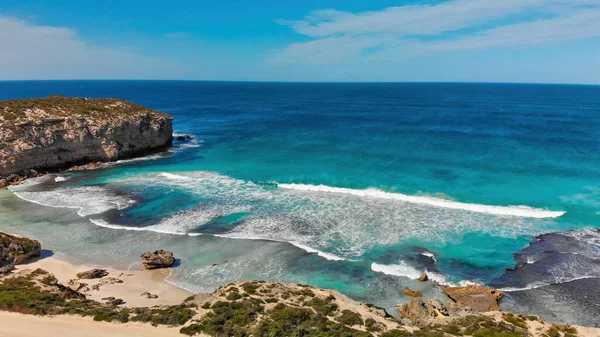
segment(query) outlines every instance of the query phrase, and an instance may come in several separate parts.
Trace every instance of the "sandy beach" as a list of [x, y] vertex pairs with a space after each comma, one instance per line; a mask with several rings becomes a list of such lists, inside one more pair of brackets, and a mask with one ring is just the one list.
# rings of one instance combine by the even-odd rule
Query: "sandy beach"
[[[141, 323], [118, 323], [96, 322], [90, 317], [68, 316], [36, 316], [0, 311], [0, 337], [32, 337], [37, 336], [56, 337], [93, 337], [100, 336], [131, 337], [138, 336], [142, 337], [167, 336], [181, 336], [179, 329], [162, 326], [155, 327], [149, 324]], [[180, 303], [192, 293], [174, 286], [164, 281], [171, 271], [167, 269], [148, 271], [123, 271], [104, 267], [110, 274], [102, 279], [86, 280], [79, 280], [88, 284], [89, 288], [112, 277], [122, 280], [122, 283], [106, 284], [101, 284], [98, 290], [91, 290], [87, 292], [88, 298], [102, 302], [102, 298], [108, 297], [123, 298], [127, 307], [150, 307], [158, 305], [171, 305]], [[17, 266], [17, 271], [32, 270], [39, 268], [46, 270], [55, 275], [60, 283], [68, 284], [71, 279], [76, 279], [77, 273], [91, 269], [91, 266], [80, 266], [52, 257], [33, 259], [31, 262]], [[145, 291], [159, 296], [155, 299], [150, 299], [140, 296]]]
[[116, 337], [135, 337], [182, 336], [179, 332], [179, 328], [172, 328], [161, 326], [155, 327], [149, 324], [135, 323], [118, 323], [96, 322], [89, 317], [67, 316], [36, 316], [0, 311], [0, 337], [37, 337], [41, 336], [48, 337], [103, 337], [107, 336]]
[[[80, 280], [80, 282], [86, 283], [88, 288], [92, 289], [93, 285], [100, 284], [99, 290], [91, 290], [85, 293], [89, 299], [103, 302], [102, 298], [110, 297], [121, 298], [125, 301], [124, 305], [128, 307], [151, 307], [157, 305], [172, 305], [179, 304], [192, 293], [163, 281], [170, 275], [170, 269], [163, 269], [147, 271], [138, 270], [130, 271], [125, 271], [102, 267], [110, 274], [101, 279]], [[46, 270], [55, 275], [59, 282], [66, 285], [73, 279], [77, 279], [76, 274], [94, 268], [89, 266], [82, 266], [74, 265], [66, 261], [51, 257], [46, 257], [35, 259], [28, 263], [17, 266], [17, 270], [35, 269], [40, 268]], [[151, 299], [140, 296], [144, 291], [159, 296], [155, 299]], [[122, 280], [122, 283], [105, 283], [111, 277]]]

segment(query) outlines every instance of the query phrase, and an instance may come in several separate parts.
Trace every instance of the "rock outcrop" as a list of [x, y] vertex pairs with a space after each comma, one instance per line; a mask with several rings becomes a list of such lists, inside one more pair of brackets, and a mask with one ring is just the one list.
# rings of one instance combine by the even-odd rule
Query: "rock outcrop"
[[14, 269], [14, 265], [22, 264], [33, 257], [40, 256], [41, 248], [39, 241], [6, 234], [0, 232], [0, 274], [8, 274]]
[[477, 312], [499, 311], [500, 309], [498, 303], [503, 293], [502, 291], [492, 289], [477, 285], [472, 285], [465, 287], [442, 287], [442, 289], [447, 296], [456, 303], [456, 306], [460, 308], [467, 309]]
[[78, 279], [94, 279], [101, 278], [108, 275], [109, 273], [104, 269], [95, 268], [90, 270], [82, 272], [81, 272], [76, 275]]
[[38, 170], [55, 170], [93, 161], [110, 161], [137, 156], [162, 148], [170, 144], [172, 139], [172, 116], [119, 99], [104, 99], [72, 98], [56, 95], [45, 98], [5, 101], [0, 101], [0, 185], [18, 183], [25, 177], [35, 176]]
[[145, 269], [152, 270], [150, 269], [166, 268], [170, 267], [175, 263], [175, 259], [171, 251], [166, 251], [161, 249], [153, 252], [148, 252], [141, 255], [143, 265]]

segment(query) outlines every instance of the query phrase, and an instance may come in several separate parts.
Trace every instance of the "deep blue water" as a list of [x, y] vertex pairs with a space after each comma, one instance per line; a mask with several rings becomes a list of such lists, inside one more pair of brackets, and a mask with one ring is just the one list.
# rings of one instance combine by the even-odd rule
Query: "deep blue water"
[[[355, 297], [388, 306], [404, 301], [403, 286], [426, 287], [411, 281], [426, 269], [434, 278], [454, 283], [468, 281], [516, 288], [530, 286], [529, 278], [505, 275], [505, 269], [516, 266], [514, 255], [542, 233], [600, 228], [600, 86], [488, 84], [312, 84], [139, 81], [52, 81], [48, 82], [0, 82], [0, 100], [51, 95], [124, 98], [173, 115], [175, 133], [192, 135], [192, 141], [177, 142], [167, 154], [146, 160], [117, 164], [98, 171], [62, 175], [70, 180], [56, 182], [52, 179], [14, 189], [21, 198], [51, 206], [81, 206], [81, 210], [46, 207], [4, 195], [5, 216], [11, 218], [11, 230], [34, 234], [51, 247], [71, 256], [124, 266], [137, 260], [139, 253], [151, 244], [172, 248], [183, 260], [173, 281], [195, 290], [210, 290], [222, 283], [247, 278], [301, 282], [337, 289]], [[600, 276], [600, 270], [584, 266], [567, 274], [546, 273], [540, 283], [558, 283], [582, 276]], [[108, 248], [113, 254], [96, 255]]]

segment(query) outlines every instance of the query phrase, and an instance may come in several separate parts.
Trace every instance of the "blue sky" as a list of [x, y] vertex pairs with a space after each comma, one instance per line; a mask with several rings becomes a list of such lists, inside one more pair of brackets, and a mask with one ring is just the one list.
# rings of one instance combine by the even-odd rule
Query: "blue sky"
[[448, 81], [578, 83], [600, 84], [600, 0], [450, 0], [442, 1], [336, 0], [311, 1], [271, 0], [237, 1], [79, 0], [0, 0], [0, 80], [23, 79], [165, 79], [275, 81]]

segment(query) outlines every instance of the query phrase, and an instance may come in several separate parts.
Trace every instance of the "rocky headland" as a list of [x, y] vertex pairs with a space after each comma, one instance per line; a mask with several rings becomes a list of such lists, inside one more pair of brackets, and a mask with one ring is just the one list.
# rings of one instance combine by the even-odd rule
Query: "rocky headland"
[[58, 95], [43, 98], [0, 101], [0, 187], [18, 183], [29, 177], [37, 176], [41, 173], [69, 168], [75, 165], [118, 160], [144, 155], [168, 146], [172, 140], [172, 116], [124, 100], [112, 98], [102, 99], [80, 98], [70, 98]]
[[[128, 329], [140, 327], [127, 325], [148, 323], [156, 327], [164, 335], [180, 334], [206, 336], [298, 336], [331, 337], [337, 336], [358, 337], [401, 337], [410, 336], [433, 337], [468, 336], [479, 337], [564, 337], [600, 335], [600, 329], [548, 323], [535, 316], [513, 314], [499, 311], [498, 304], [503, 292], [480, 286], [442, 288], [448, 297], [444, 300], [413, 297], [409, 303], [397, 307], [403, 315], [394, 317], [379, 307], [353, 300], [336, 291], [305, 285], [258, 281], [241, 281], [222, 286], [211, 294], [180, 295], [178, 302], [165, 300], [175, 289], [168, 290], [157, 283], [144, 283], [147, 288], [141, 288], [134, 278], [162, 271], [156, 270], [121, 272], [107, 268], [84, 270], [79, 267], [65, 267], [66, 262], [43, 263], [47, 258], [31, 264], [22, 265], [0, 277], [0, 310], [38, 316], [70, 315], [87, 317], [100, 329], [105, 326], [93, 321], [125, 324]], [[30, 254], [41, 249], [37, 241], [2, 234], [2, 247], [28, 246], [21, 254], [20, 249], [12, 250], [11, 260], [25, 261]], [[52, 324], [41, 319], [38, 324]], [[129, 287], [127, 292], [120, 291], [123, 287]]]

